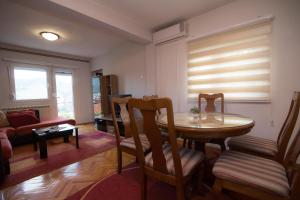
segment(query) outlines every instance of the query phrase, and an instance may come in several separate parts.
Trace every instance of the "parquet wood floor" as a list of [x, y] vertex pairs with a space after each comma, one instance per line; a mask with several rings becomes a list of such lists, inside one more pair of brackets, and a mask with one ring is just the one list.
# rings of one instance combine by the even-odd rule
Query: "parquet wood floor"
[[[53, 200], [59, 200], [64, 199], [80, 190], [97, 181], [115, 172], [117, 168], [117, 155], [116, 148], [104, 152], [93, 156], [86, 159], [61, 168], [40, 176], [35, 177], [12, 187], [6, 188], [2, 191], [6, 200], [34, 199]], [[124, 166], [135, 161], [133, 156], [123, 153], [124, 162]], [[95, 130], [92, 124], [80, 126], [80, 130], [82, 133]], [[28, 148], [24, 147], [23, 149], [13, 153], [16, 155], [21, 154], [26, 154], [26, 149], [28, 149], [27, 154], [32, 153], [32, 148]], [[27, 163], [24, 163], [25, 166]]]

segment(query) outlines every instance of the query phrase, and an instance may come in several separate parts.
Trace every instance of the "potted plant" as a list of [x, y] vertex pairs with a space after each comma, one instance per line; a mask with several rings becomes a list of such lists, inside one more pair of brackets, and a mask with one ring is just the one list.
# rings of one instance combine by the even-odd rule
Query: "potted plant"
[[195, 119], [199, 118], [200, 110], [196, 107], [192, 107], [190, 110], [190, 111], [192, 114], [194, 119]]

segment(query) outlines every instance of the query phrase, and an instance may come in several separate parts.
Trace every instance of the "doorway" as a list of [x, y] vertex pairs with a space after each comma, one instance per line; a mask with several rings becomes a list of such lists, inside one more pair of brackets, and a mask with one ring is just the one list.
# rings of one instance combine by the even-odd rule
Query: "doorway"
[[92, 74], [92, 91], [93, 101], [94, 117], [98, 117], [100, 116], [102, 112], [101, 105], [101, 78], [103, 75], [102, 69], [91, 72], [93, 73]]

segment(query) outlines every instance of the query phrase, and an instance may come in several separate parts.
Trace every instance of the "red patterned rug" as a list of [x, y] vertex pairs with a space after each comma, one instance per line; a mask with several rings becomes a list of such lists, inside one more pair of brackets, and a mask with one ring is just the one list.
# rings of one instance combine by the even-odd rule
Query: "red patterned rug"
[[[99, 181], [92, 185], [82, 190], [67, 198], [67, 200], [96, 200], [100, 199], [119, 200], [136, 200], [140, 199], [140, 192], [139, 171], [137, 165], [130, 165], [130, 167], [123, 169], [120, 175], [116, 173]], [[155, 200], [176, 199], [176, 193], [175, 188], [169, 185], [162, 182], [156, 181], [148, 177], [148, 189], [147, 191], [149, 200]]]
[[[102, 179], [95, 183], [87, 187], [68, 197], [67, 200], [95, 200], [99, 199], [120, 200], [136, 200], [140, 199], [140, 191], [139, 172], [137, 164], [132, 164], [124, 168], [121, 174], [114, 173], [114, 174]], [[169, 185], [151, 178], [148, 178], [147, 187], [147, 200], [155, 200], [176, 199], [176, 192], [175, 187]], [[212, 162], [220, 155], [220, 150], [208, 146], [206, 149], [206, 158]], [[201, 197], [197, 197], [196, 199], [211, 200], [216, 199], [229, 200], [228, 196], [223, 196], [223, 194], [219, 197], [212, 196], [211, 192], [206, 194], [206, 195]], [[211, 184], [211, 177], [207, 173], [205, 182]]]
[[[68, 197], [66, 200], [97, 200], [101, 199], [118, 200], [137, 200], [141, 199], [140, 193], [139, 170], [137, 164], [130, 164], [129, 166], [122, 170], [122, 174], [115, 173], [107, 177], [102, 179], [95, 183], [87, 187]], [[148, 176], [147, 189], [147, 200], [157, 200], [176, 199], [176, 191], [175, 187], [165, 183], [155, 180]], [[193, 194], [192, 199], [199, 200], [226, 200], [241, 199], [245, 199], [249, 200], [249, 198], [245, 198], [240, 196], [236, 196], [239, 198], [232, 198], [229, 196], [237, 194], [224, 193], [216, 194], [207, 190], [203, 193], [199, 193]]]
[[69, 143], [63, 143], [63, 138], [57, 138], [47, 141], [48, 151], [48, 158], [41, 160], [39, 157], [39, 151], [33, 151], [33, 145], [27, 145], [13, 148], [14, 154], [11, 160], [11, 174], [6, 177], [5, 181], [1, 184], [0, 188], [3, 188], [14, 185], [39, 175], [47, 173], [51, 171], [70, 164], [84, 159], [94, 155], [108, 150], [115, 147], [115, 143], [114, 136], [110, 134], [98, 131], [91, 132], [79, 135], [80, 148], [76, 150], [75, 144], [75, 140], [72, 136]]

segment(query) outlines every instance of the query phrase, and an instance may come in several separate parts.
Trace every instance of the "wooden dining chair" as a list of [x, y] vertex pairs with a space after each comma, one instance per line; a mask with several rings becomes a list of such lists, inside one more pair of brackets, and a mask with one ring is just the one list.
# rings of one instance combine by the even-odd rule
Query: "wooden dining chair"
[[278, 136], [277, 141], [275, 141], [258, 137], [247, 135], [235, 137], [231, 138], [228, 142], [228, 145], [230, 149], [260, 156], [279, 161], [283, 159], [284, 155], [285, 155], [289, 140], [293, 132], [299, 114], [300, 102], [300, 92], [294, 92], [293, 98], [291, 102], [288, 114], [285, 120]]
[[[168, 136], [168, 132], [165, 130], [161, 128], [160, 127], [161, 134], [164, 142], [168, 142], [169, 137]], [[158, 95], [148, 95], [150, 96], [144, 95], [143, 98], [143, 100], [148, 100], [157, 99], [159, 98]], [[162, 114], [160, 109], [158, 109], [156, 113], [156, 118], [158, 119], [161, 115]]]
[[[122, 173], [122, 152], [126, 152], [127, 153], [135, 156], [137, 155], [136, 150], [136, 148], [130, 125], [130, 120], [127, 108], [128, 100], [132, 97], [128, 97], [122, 98], [114, 97], [112, 100], [112, 115], [115, 132], [117, 148], [118, 166], [118, 173]], [[124, 132], [125, 138], [123, 139], [121, 138], [120, 131], [118, 124], [115, 107], [117, 104], [120, 108], [120, 117], [124, 126]], [[149, 152], [150, 148], [150, 144], [147, 138], [144, 134], [140, 134], [139, 136], [142, 144], [142, 151], [145, 153]]]
[[214, 194], [220, 194], [224, 189], [256, 199], [263, 200], [300, 200], [300, 164], [296, 163], [300, 153], [300, 130], [299, 130], [288, 151], [285, 157], [281, 163], [273, 160], [241, 152], [229, 150], [223, 153], [216, 162], [213, 168], [213, 173], [216, 177], [216, 179], [213, 188]]
[[144, 95], [143, 98], [144, 100], [148, 100], [157, 99], [158, 97], [158, 95]]
[[[219, 100], [220, 100], [221, 109], [220, 110], [221, 113], [224, 113], [224, 94], [222, 93], [210, 94], [206, 94], [200, 93], [198, 96], [198, 106], [199, 112], [201, 112], [203, 103], [206, 103], [205, 108], [204, 107], [205, 112], [215, 112], [217, 111], [216, 106], [216, 101]], [[226, 149], [224, 141], [226, 140], [224, 139], [214, 139], [208, 142], [213, 143], [220, 145], [222, 150], [224, 150]], [[191, 139], [185, 138], [184, 139], [183, 145], [185, 146], [187, 145], [190, 149], [193, 141]]]
[[[158, 95], [144, 95], [143, 98], [143, 100], [147, 100], [158, 99], [159, 98]], [[157, 110], [157, 116], [158, 118], [161, 113], [161, 110], [159, 110], [161, 109]]]
[[[195, 173], [199, 172], [199, 168], [204, 158], [203, 153], [187, 148], [178, 148], [176, 139], [173, 113], [172, 102], [169, 98], [161, 98], [157, 99], [148, 100], [136, 99], [130, 99], [128, 103], [129, 113], [131, 125], [131, 129], [134, 137], [137, 149], [138, 160], [141, 172], [141, 199], [146, 199], [147, 195], [147, 177], [149, 176], [169, 184], [176, 186], [177, 198], [179, 200], [185, 199], [185, 186]], [[156, 111], [159, 109], [166, 109], [168, 125], [168, 133], [170, 144], [163, 143], [160, 130], [156, 122]], [[143, 129], [150, 143], [151, 149], [150, 153], [145, 156], [143, 152], [142, 144], [138, 133], [134, 110], [138, 110], [141, 114], [143, 118]]]
[[200, 113], [202, 109], [202, 107], [201, 109], [203, 101], [201, 100], [205, 100], [206, 104], [205, 108], [205, 112], [216, 112], [216, 102], [219, 98], [221, 106], [221, 113], [224, 113], [224, 94], [222, 93], [210, 94], [206, 94], [200, 93], [198, 97], [198, 106]]

